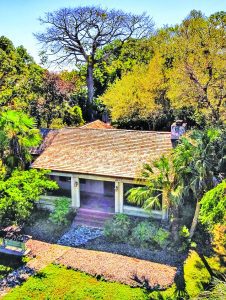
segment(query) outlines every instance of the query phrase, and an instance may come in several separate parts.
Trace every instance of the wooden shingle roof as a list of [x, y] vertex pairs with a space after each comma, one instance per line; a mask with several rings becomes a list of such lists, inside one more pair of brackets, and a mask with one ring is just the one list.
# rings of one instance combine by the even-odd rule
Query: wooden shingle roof
[[35, 168], [49, 169], [53, 171], [58, 171], [82, 174], [99, 175], [120, 178], [135, 178], [141, 169], [143, 164], [158, 157], [171, 149], [170, 132], [157, 132], [129, 130], [111, 129], [99, 129], [77, 128], [66, 128], [58, 131], [51, 143], [35, 161], [32, 166]]
[[114, 127], [107, 123], [103, 122], [99, 120], [95, 120], [95, 121], [88, 123], [80, 127], [80, 128], [95, 129], [113, 129]]

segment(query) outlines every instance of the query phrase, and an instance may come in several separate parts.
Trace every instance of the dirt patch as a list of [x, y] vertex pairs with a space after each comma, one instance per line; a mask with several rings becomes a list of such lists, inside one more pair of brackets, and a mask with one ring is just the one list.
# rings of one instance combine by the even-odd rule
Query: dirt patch
[[155, 263], [147, 261], [115, 254], [93, 251], [82, 249], [69, 249], [61, 258], [57, 259], [57, 262], [73, 269], [82, 271], [94, 276], [103, 277], [105, 280], [127, 284], [131, 286], [141, 286], [145, 281], [151, 288], [165, 288], [169, 286], [173, 283], [176, 272], [176, 268], [166, 265]]

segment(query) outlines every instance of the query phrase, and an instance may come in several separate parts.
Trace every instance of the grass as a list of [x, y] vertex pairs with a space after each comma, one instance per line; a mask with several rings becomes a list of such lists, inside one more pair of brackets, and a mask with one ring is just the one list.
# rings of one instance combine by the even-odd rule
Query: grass
[[[35, 299], [56, 300], [61, 299], [70, 300], [99, 300], [103, 299], [110, 300], [116, 300], [120, 299], [127, 300], [151, 299], [160, 300], [193, 299], [203, 292], [209, 284], [211, 280], [211, 277], [200, 257], [196, 251], [190, 251], [189, 255], [184, 264], [182, 276], [176, 279], [174, 284], [164, 291], [155, 291], [149, 292], [144, 289], [138, 288], [132, 288], [129, 286], [117, 283], [103, 281], [81, 272], [75, 271], [62, 266], [54, 265], [49, 266], [35, 276], [30, 278], [23, 285], [12, 290], [9, 294], [4, 297], [5, 300], [31, 300]], [[209, 264], [214, 270], [223, 272], [226, 270], [221, 267], [217, 257], [210, 258], [206, 258]]]
[[2, 279], [15, 269], [23, 265], [24, 263], [22, 258], [12, 255], [2, 254], [1, 252], [0, 257], [0, 280]]
[[[193, 299], [205, 290], [209, 285], [211, 281], [211, 277], [200, 257], [196, 251], [190, 251], [189, 255], [184, 264], [183, 272], [183, 276], [177, 279], [173, 285], [169, 288], [164, 291], [150, 293], [150, 299], [155, 300], [159, 299], [163, 300], [186, 299]], [[225, 268], [220, 265], [219, 260], [217, 256], [208, 258], [206, 258], [208, 263], [215, 273], [220, 272], [225, 272]]]
[[54, 265], [50, 265], [37, 275], [31, 278], [20, 287], [14, 289], [4, 297], [5, 300], [9, 299], [24, 300], [31, 300], [36, 299], [40, 300], [44, 299], [53, 300], [61, 299], [74, 300], [93, 300], [91, 299], [99, 300], [103, 299], [116, 300], [133, 300], [149, 299], [145, 291], [139, 288], [132, 288], [123, 284], [106, 282], [97, 279], [93, 277], [77, 271], [60, 266]]

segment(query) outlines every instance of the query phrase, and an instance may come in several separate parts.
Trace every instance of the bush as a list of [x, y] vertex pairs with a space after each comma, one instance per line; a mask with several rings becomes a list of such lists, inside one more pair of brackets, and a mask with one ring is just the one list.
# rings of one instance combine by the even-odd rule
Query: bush
[[133, 229], [132, 234], [130, 240], [132, 244], [143, 247], [147, 247], [152, 243], [153, 237], [156, 234], [157, 230], [156, 226], [147, 221], [143, 221], [145, 222], [141, 222]]
[[53, 212], [50, 215], [50, 219], [54, 224], [59, 225], [67, 225], [68, 223], [68, 219], [67, 217], [69, 213], [70, 209], [70, 203], [69, 199], [65, 197], [57, 198], [54, 204], [55, 207]]
[[168, 237], [169, 237], [169, 232], [166, 230], [162, 228], [159, 228], [156, 233], [153, 237], [153, 240], [161, 247], [162, 247], [166, 246]]
[[127, 241], [130, 232], [130, 228], [131, 224], [130, 220], [128, 216], [123, 214], [118, 214], [114, 216], [113, 220], [110, 220], [105, 223], [104, 231], [104, 235], [109, 239], [115, 241], [121, 242], [125, 242], [126, 239]]
[[165, 247], [169, 233], [168, 231], [162, 228], [158, 228], [157, 224], [148, 222], [149, 221], [143, 221], [145, 222], [141, 222], [132, 230], [132, 234], [130, 240], [132, 244], [143, 247], [148, 247], [154, 244], [156, 244], [161, 247]]

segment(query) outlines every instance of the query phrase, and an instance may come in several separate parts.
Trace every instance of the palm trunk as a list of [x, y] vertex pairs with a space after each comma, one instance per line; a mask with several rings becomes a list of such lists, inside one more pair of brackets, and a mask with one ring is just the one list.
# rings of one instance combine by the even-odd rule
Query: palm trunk
[[190, 230], [189, 238], [192, 238], [196, 229], [198, 223], [198, 219], [200, 210], [200, 202], [197, 200], [195, 212], [192, 222]]
[[89, 105], [88, 109], [88, 113], [91, 120], [93, 119], [93, 112], [92, 107], [94, 95], [94, 87], [93, 70], [93, 64], [88, 64], [87, 69], [87, 73], [86, 77], [88, 92], [88, 105]]

